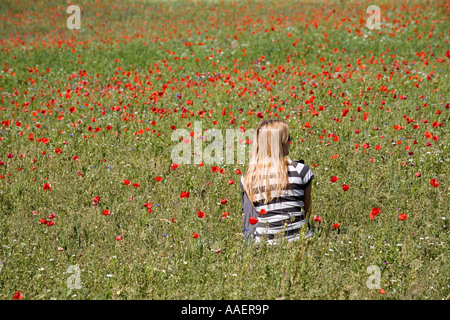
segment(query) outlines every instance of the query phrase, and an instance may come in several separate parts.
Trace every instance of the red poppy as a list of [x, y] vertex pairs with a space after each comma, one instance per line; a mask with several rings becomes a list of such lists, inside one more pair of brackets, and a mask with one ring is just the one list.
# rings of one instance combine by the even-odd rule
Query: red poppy
[[334, 183], [339, 179], [335, 176], [332, 176], [330, 180], [331, 180], [332, 183]]
[[154, 178], [156, 179], [155, 180], [158, 182], [162, 181], [162, 177], [158, 176]]
[[144, 203], [143, 205], [145, 208], [146, 206], [148, 210], [146, 210], [150, 213], [152, 212], [152, 208], [153, 206], [151, 202], [147, 202], [149, 203]]
[[56, 217], [56, 215], [54, 214], [50, 214], [48, 218], [48, 219], [52, 219]]
[[110, 215], [110, 211], [107, 209], [106, 209], [101, 213], [105, 216], [106, 216]]
[[173, 170], [176, 170], [179, 166], [179, 164], [175, 163], [174, 162], [171, 166], [172, 171]]
[[430, 182], [431, 185], [436, 188], [437, 186], [438, 188], [439, 184], [436, 179], [431, 179]]
[[379, 294], [385, 294], [385, 290], [380, 288], [379, 291], [378, 289]]
[[122, 235], [120, 235], [116, 237], [116, 240], [122, 240], [123, 239]]
[[56, 148], [55, 151], [55, 153], [61, 154], [62, 153], [62, 149], [60, 148]]
[[349, 189], [349, 185], [345, 184], [343, 186], [342, 184], [342, 188], [345, 192], [346, 191]]
[[242, 174], [241, 170], [240, 169], [236, 169], [235, 173], [236, 171], [236, 174], [240, 174], [238, 175]]
[[130, 185], [131, 182], [129, 180], [125, 179], [123, 181], [125, 185]]
[[223, 205], [227, 203], [227, 199], [221, 199], [221, 204]]
[[228, 212], [223, 212], [222, 215], [222, 220], [226, 218], [229, 214]]
[[100, 200], [100, 197], [96, 196], [93, 200], [93, 206], [96, 206]]
[[254, 217], [250, 217], [249, 219], [249, 223], [253, 225], [257, 223], [258, 223], [258, 219]]
[[188, 192], [182, 191], [180, 195], [180, 198], [186, 198], [190, 196], [190, 192]]
[[140, 185], [138, 183], [134, 183], [133, 186], [133, 187], [138, 188]]
[[399, 215], [398, 218], [399, 220], [404, 221], [406, 220], [407, 216], [407, 215], [403, 213]]
[[220, 170], [219, 169], [217, 166], [214, 166], [211, 168], [212, 172], [216, 172]]
[[338, 229], [340, 227], [340, 223], [335, 223], [334, 225], [333, 223], [333, 228], [336, 229]]
[[47, 220], [45, 219], [40, 219], [40, 224], [47, 224]]
[[265, 214], [268, 212], [264, 209], [261, 209], [259, 213], [260, 216]]
[[206, 212], [198, 211], [198, 215], [197, 213], [198, 217], [203, 218], [205, 217], [205, 213]]
[[230, 179], [229, 181], [228, 179], [228, 184], [231, 185], [233, 185], [235, 183], [234, 180]]
[[50, 183], [45, 183], [43, 187], [43, 190], [46, 191], [51, 191], [52, 188]]
[[319, 222], [323, 221], [322, 220], [320, 216], [314, 216], [314, 219], [312, 220]]
[[198, 239], [199, 238], [199, 234], [194, 232], [193, 234], [193, 238]]
[[53, 221], [48, 221], [47, 224], [47, 226], [51, 226], [55, 224], [55, 222]]
[[15, 300], [22, 300], [23, 298], [24, 297], [20, 294], [24, 291], [18, 291], [13, 295], [12, 299]]
[[381, 210], [379, 208], [375, 207], [374, 207], [369, 215], [369, 216], [373, 221], [374, 219], [375, 216], [380, 214]]

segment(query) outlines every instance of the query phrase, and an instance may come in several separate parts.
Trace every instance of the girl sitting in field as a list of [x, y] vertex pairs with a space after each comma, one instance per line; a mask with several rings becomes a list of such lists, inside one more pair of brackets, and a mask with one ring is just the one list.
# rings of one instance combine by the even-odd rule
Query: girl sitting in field
[[241, 191], [244, 231], [244, 237], [258, 242], [264, 240], [269, 244], [275, 244], [277, 239], [283, 237], [289, 241], [299, 239], [300, 228], [308, 221], [311, 211], [311, 182], [314, 176], [308, 165], [304, 164], [302, 160], [298, 161], [293, 161], [287, 157], [289, 153], [290, 137], [287, 124], [281, 120], [264, 120], [258, 126], [256, 132], [256, 141], [246, 173], [242, 176], [240, 184]]

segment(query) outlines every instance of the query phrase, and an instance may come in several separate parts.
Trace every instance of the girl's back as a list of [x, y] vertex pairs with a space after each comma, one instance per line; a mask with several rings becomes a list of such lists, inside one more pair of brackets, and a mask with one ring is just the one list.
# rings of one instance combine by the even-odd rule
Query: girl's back
[[[302, 163], [288, 159], [288, 178], [291, 189], [283, 189], [279, 197], [276, 196], [266, 204], [265, 202], [266, 196], [265, 187], [261, 189], [262, 193], [256, 193], [253, 204], [257, 214], [258, 223], [252, 226], [249, 221], [253, 207], [249, 206], [250, 202], [243, 188], [244, 176], [241, 179], [241, 194], [243, 202], [244, 224], [244, 234], [246, 237], [251, 236], [256, 242], [260, 242], [262, 237], [267, 243], [272, 244], [276, 238], [282, 236], [289, 241], [298, 239], [300, 228], [307, 222], [305, 208], [305, 190], [309, 187], [314, 176], [309, 166]], [[275, 191], [277, 182], [276, 178], [272, 177], [270, 180], [270, 190]]]
[[311, 182], [314, 176], [310, 168], [301, 161], [293, 161], [287, 157], [291, 141], [287, 124], [281, 120], [264, 120], [258, 125], [251, 159], [245, 174], [241, 179], [241, 185], [242, 208], [244, 215], [244, 236], [254, 238], [258, 243], [263, 238], [269, 243], [274, 243], [279, 236], [290, 240], [298, 239], [300, 229], [307, 221], [310, 215], [311, 203]]

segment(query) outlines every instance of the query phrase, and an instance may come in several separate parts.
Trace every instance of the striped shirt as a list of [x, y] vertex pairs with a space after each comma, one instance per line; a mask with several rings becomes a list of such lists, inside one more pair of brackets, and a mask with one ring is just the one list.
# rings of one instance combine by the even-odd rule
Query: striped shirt
[[[242, 176], [240, 181], [242, 200], [242, 208], [244, 215], [244, 235], [247, 236], [251, 234], [256, 242], [260, 242], [263, 238], [269, 244], [275, 244], [278, 237], [283, 236], [287, 241], [297, 240], [299, 237], [299, 230], [306, 222], [306, 214], [304, 210], [304, 191], [310, 184], [314, 177], [312, 172], [308, 165], [288, 159], [288, 176], [290, 185], [293, 190], [282, 190], [280, 197], [275, 197], [268, 203], [264, 205], [265, 193], [263, 186], [261, 192], [255, 195], [256, 199], [253, 203], [256, 210], [255, 214], [253, 207], [249, 206], [246, 202], [250, 203], [247, 196], [243, 189], [243, 185], [244, 177]], [[250, 225], [248, 220], [251, 216], [255, 217], [259, 220], [256, 224]], [[271, 177], [269, 184], [271, 190], [276, 187], [276, 181]], [[259, 214], [263, 208], [266, 213], [259, 216]]]

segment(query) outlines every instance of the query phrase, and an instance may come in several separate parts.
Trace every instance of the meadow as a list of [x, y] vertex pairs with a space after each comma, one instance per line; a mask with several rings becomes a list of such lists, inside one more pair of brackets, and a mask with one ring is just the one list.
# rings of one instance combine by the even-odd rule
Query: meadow
[[[29, 1], [1, 0], [0, 13], [0, 299], [48, 300], [53, 299], [199, 299], [286, 299], [385, 299], [432, 300], [450, 299], [449, 260], [449, 148], [448, 127], [450, 100], [450, 4], [445, 1], [340, 1], [336, 0], [148, 1]], [[202, 129], [251, 131], [263, 119], [283, 119], [290, 125], [290, 159], [305, 161], [314, 173], [310, 222], [316, 233], [310, 238], [293, 243], [256, 247], [243, 240], [240, 182], [247, 163], [185, 164], [172, 162], [173, 132], [185, 128], [190, 134], [181, 142], [191, 145], [204, 134], [193, 130], [195, 121], [201, 122]], [[368, 29], [366, 8], [373, 3], [380, 7], [381, 29]], [[76, 4], [81, 10], [81, 29], [67, 28], [67, 6]], [[251, 148], [253, 137], [234, 141]]]

